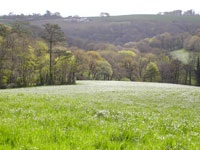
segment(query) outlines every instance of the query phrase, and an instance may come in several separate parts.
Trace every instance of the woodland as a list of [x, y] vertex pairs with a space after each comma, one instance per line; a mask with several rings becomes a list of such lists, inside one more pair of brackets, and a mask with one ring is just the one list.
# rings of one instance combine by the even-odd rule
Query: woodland
[[27, 16], [10, 14], [9, 15], [0, 17], [0, 88], [11, 88], [31, 86], [48, 85], [75, 84], [76, 80], [107, 80], [130, 81], [155, 82], [170, 83], [200, 86], [200, 16], [193, 13], [189, 15], [166, 14], [162, 15], [143, 15], [95, 17], [88, 18], [89, 22], [68, 22], [58, 13], [52, 13], [48, 11], [43, 15], [39, 15], [35, 14]]

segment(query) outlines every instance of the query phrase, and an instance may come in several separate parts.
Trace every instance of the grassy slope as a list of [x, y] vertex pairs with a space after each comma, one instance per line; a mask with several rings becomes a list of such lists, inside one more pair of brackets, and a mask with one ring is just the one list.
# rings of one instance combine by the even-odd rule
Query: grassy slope
[[112, 16], [108, 18], [95, 17], [91, 17], [92, 20], [99, 21], [105, 20], [105, 21], [122, 22], [138, 20], [151, 21], [156, 21], [167, 22], [169, 23], [173, 21], [184, 21], [194, 23], [200, 23], [200, 16], [172, 16], [156, 15], [144, 15], [146, 14], [140, 15], [140, 14], [138, 15], [128, 15], [116, 16]]
[[[97, 17], [91, 17], [89, 18], [93, 21], [92, 22], [86, 23], [71, 23], [67, 22], [62, 19], [56, 19], [40, 20], [32, 21], [30, 22], [34, 25], [38, 25], [40, 26], [46, 23], [56, 23], [60, 25], [63, 29], [75, 26], [79, 26], [78, 27], [81, 25], [85, 26], [86, 25], [92, 26], [94, 25], [98, 25], [100, 23], [112, 22], [119, 23], [125, 23], [130, 22], [135, 20], [146, 21], [152, 21], [170, 23], [178, 21], [187, 22], [188, 22], [196, 24], [200, 24], [200, 16], [172, 16], [154, 15], [124, 15], [122, 16], [112, 16], [107, 18]], [[96, 24], [97, 22], [98, 24]]]
[[195, 149], [199, 149], [200, 145], [200, 136], [199, 132], [200, 128], [200, 119], [199, 115], [200, 111], [200, 91], [198, 87], [187, 86], [167, 84], [130, 82], [105, 81], [79, 81], [78, 85], [64, 86], [53, 86], [4, 90], [0, 90], [0, 149], [4, 150], [9, 149], [43, 149], [47, 150], [64, 149], [116, 149], [186, 149], [190, 150]]
[[193, 56], [197, 58], [199, 55], [200, 57], [200, 53], [198, 52], [191, 52], [184, 49], [178, 49], [180, 50], [176, 50], [169, 53], [171, 54], [173, 58], [180, 60], [182, 63], [187, 64], [188, 64], [190, 57], [191, 56], [192, 57]]
[[182, 63], [187, 64], [189, 60], [190, 52], [185, 50], [186, 49], [179, 49], [181, 50], [176, 50], [169, 53], [171, 54], [173, 58], [177, 59], [182, 62]]
[[[156, 21], [167, 22], [169, 23], [173, 21], [184, 21], [192, 23], [200, 23], [200, 16], [175, 16], [159, 15], [140, 14], [136, 15], [127, 15], [115, 16], [111, 16], [107, 18], [97, 17], [88, 17], [95, 22], [98, 21], [105, 22], [103, 21], [120, 22], [124, 22], [137, 20], [141, 20], [148, 21], [148, 20], [152, 21]], [[37, 23], [38, 21], [45, 22], [53, 22], [51, 23], [59, 22], [59, 23], [63, 21], [63, 19], [49, 19], [45, 20], [40, 20], [36, 21]], [[0, 22], [9, 22], [14, 20], [8, 19], [0, 19]], [[34, 22], [36, 22], [35, 21], [31, 21]]]

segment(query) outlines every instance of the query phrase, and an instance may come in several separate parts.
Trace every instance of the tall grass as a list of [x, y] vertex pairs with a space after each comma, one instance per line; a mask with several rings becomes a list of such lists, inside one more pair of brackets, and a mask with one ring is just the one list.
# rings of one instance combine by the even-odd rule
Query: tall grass
[[200, 119], [199, 115], [200, 111], [200, 89], [196, 87], [179, 85], [152, 83], [106, 81], [79, 81], [77, 85], [40, 87], [5, 90], [0, 90], [0, 149], [5, 150], [25, 150], [42, 149], [40, 150], [80, 149], [90, 150], [91, 149], [108, 149], [112, 150], [129, 149], [163, 149], [186, 149], [190, 150], [195, 149], [200, 149]]

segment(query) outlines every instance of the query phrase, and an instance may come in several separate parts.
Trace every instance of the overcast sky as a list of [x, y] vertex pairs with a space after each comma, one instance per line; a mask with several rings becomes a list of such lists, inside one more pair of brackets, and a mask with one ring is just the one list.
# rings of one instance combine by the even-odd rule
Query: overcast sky
[[83, 16], [98, 16], [102, 12], [107, 12], [111, 15], [116, 15], [139, 14], [155, 14], [159, 12], [168, 11], [179, 9], [184, 10], [192, 9], [199, 13], [200, 11], [200, 0], [2, 0], [0, 6], [0, 15], [7, 14], [10, 12], [17, 14], [21, 14], [22, 13], [26, 14], [39, 13], [44, 14], [46, 10], [50, 10], [52, 12], [60, 12], [62, 16], [76, 15]]

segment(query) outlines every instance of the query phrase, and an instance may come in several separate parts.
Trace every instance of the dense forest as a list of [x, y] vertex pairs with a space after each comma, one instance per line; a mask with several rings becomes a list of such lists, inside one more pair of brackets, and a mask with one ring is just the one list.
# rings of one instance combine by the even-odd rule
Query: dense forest
[[[116, 80], [131, 81], [160, 82], [193, 85], [200, 85], [200, 16], [151, 15], [143, 16], [145, 15], [110, 17], [94, 17], [82, 22], [65, 20], [59, 13], [54, 13], [48, 12], [44, 15], [32, 15], [40, 19], [33, 18], [32, 16], [22, 16], [26, 19], [13, 17], [15, 15], [4, 16], [0, 17], [1, 24], [0, 25], [0, 88], [6, 88], [59, 84], [74, 84], [76, 80]], [[81, 19], [76, 16], [75, 18]]]

